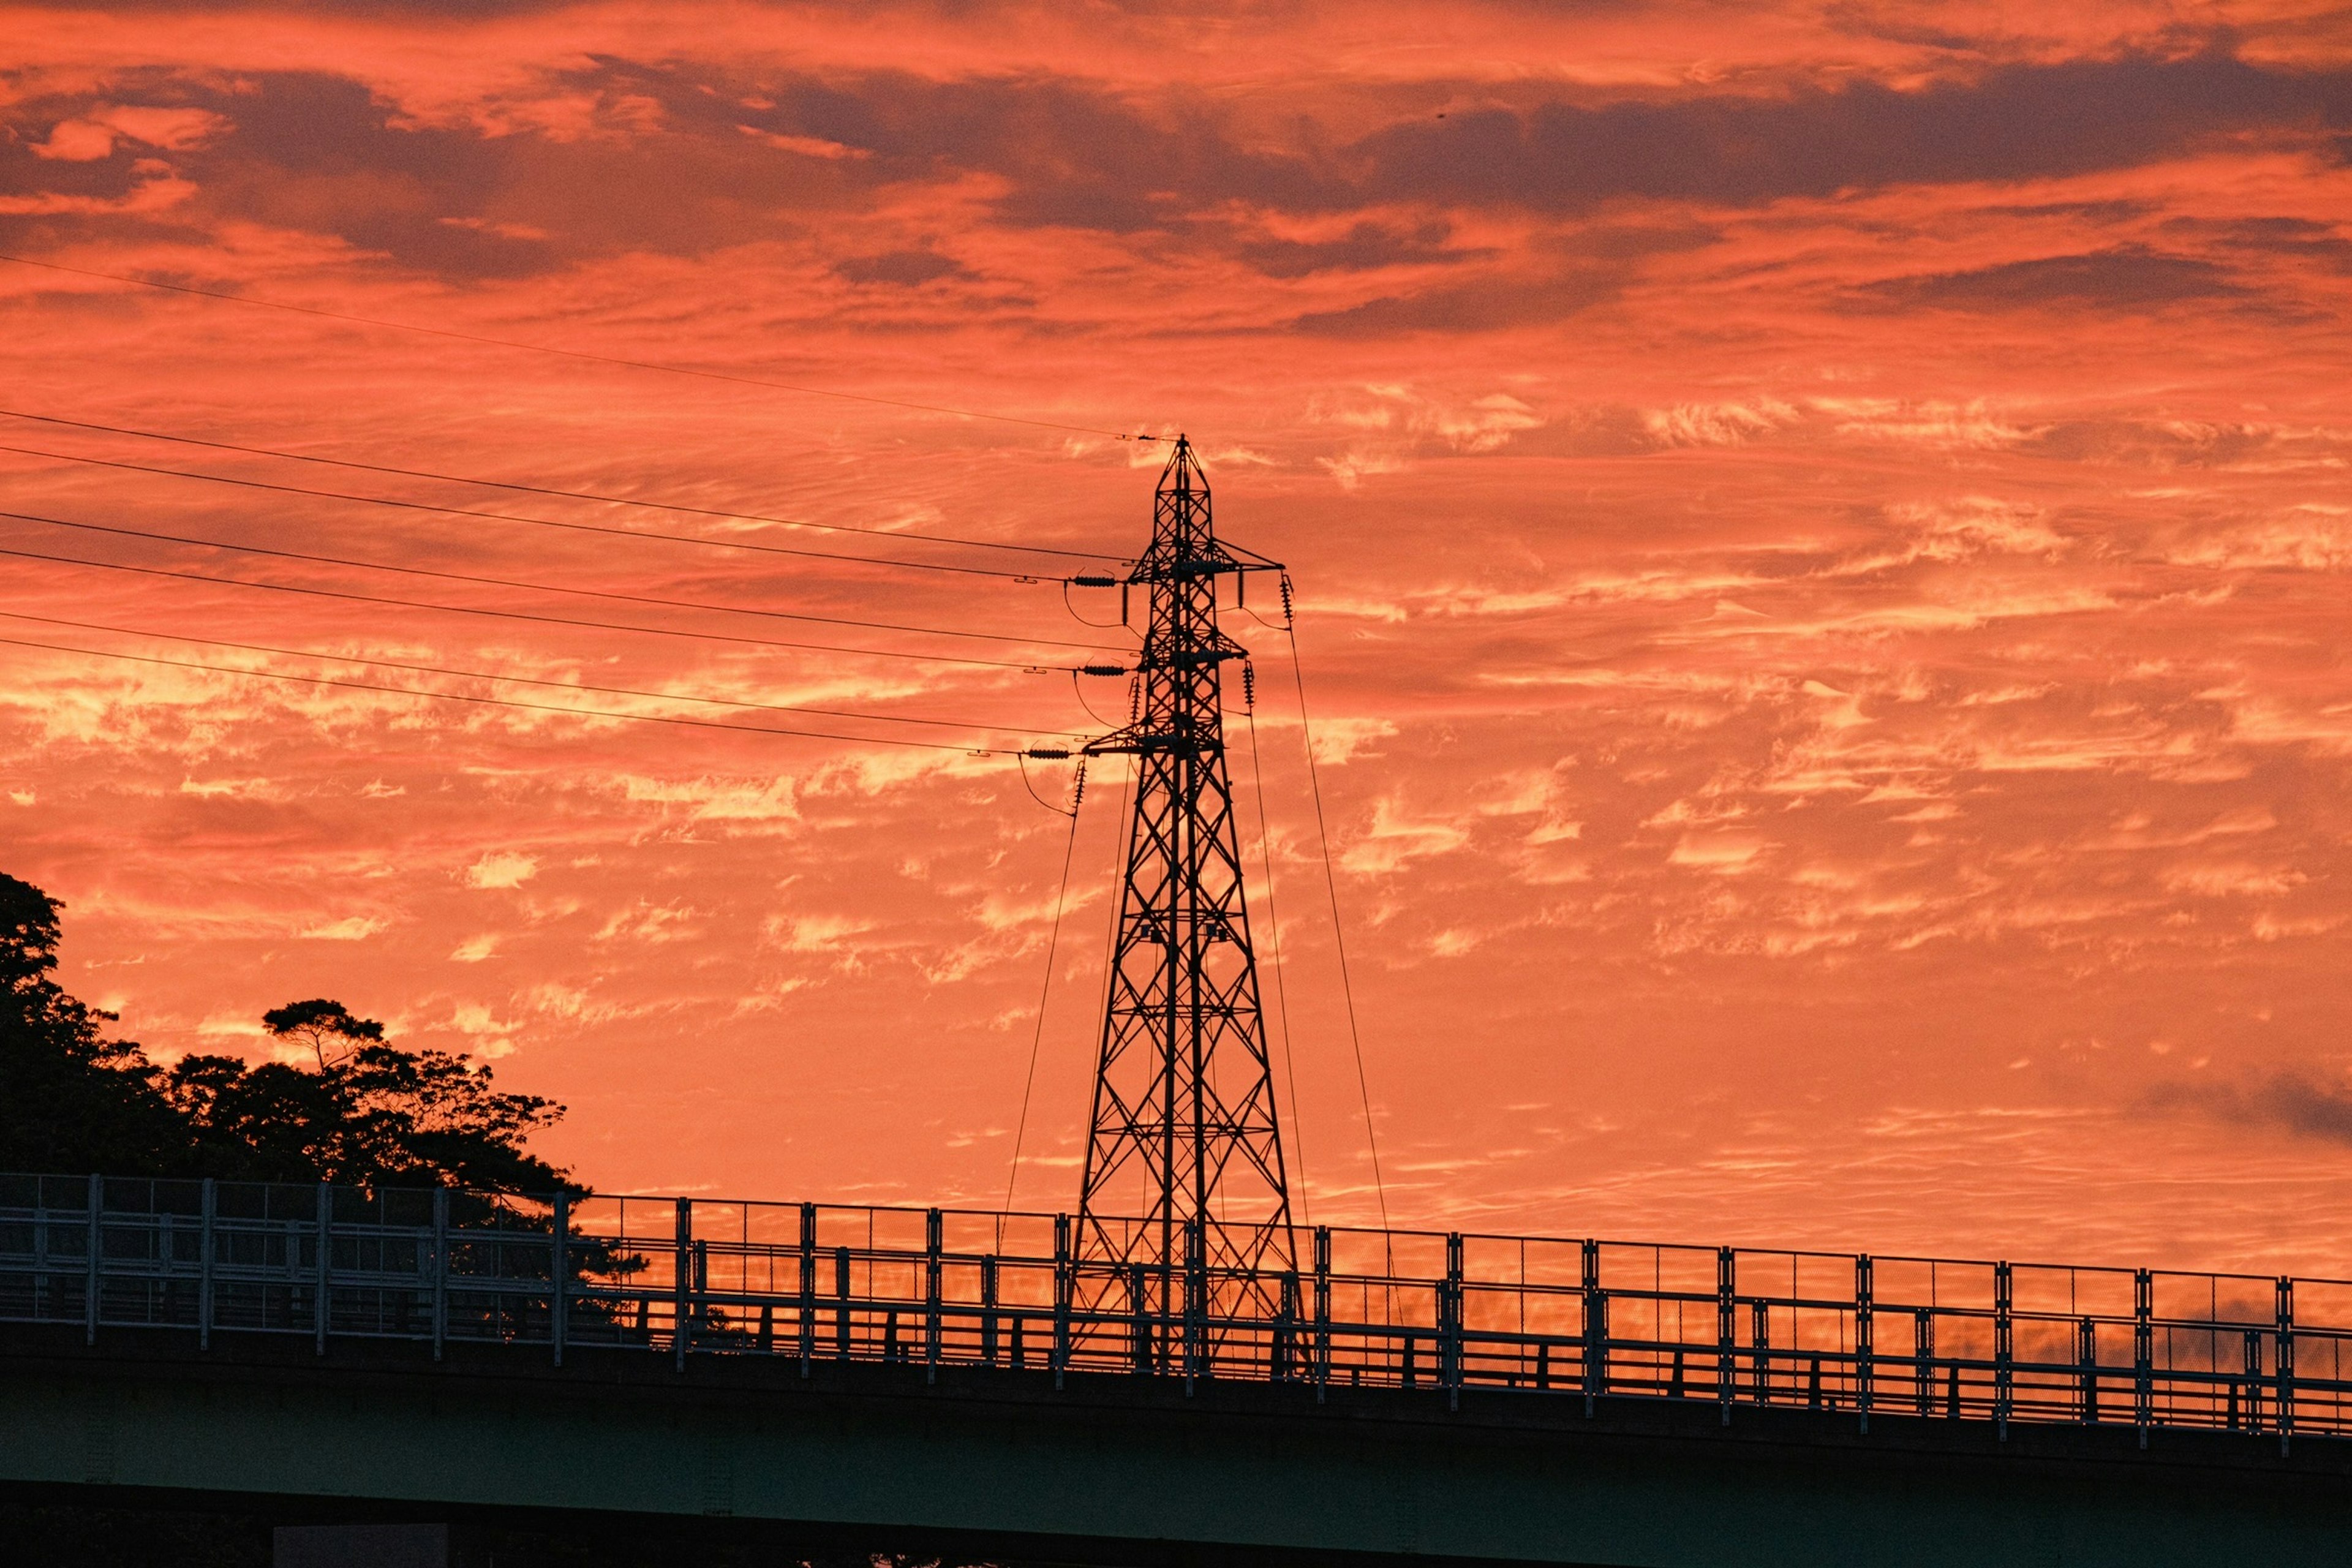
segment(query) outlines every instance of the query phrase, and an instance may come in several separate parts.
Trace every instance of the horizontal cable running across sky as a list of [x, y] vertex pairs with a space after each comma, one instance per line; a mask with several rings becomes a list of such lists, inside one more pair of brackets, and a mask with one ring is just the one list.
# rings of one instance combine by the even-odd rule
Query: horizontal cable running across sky
[[415, 689], [331, 678], [241, 668], [160, 657], [106, 651], [0, 636], [0, 645], [199, 671], [232, 677], [375, 692], [394, 696], [562, 714], [584, 719], [665, 724], [692, 728], [927, 750], [984, 756], [1021, 756], [1018, 748], [967, 747], [942, 742], [743, 724], [679, 716], [592, 710], [511, 699]]
[[[1, 546], [0, 555], [121, 573], [404, 608], [742, 646], [838, 654], [1032, 673], [1064, 673], [1073, 667], [959, 656], [765, 638], [672, 627], [612, 623], [484, 606], [457, 605], [352, 591], [274, 583], [182, 570], [88, 559]], [[1126, 671], [1108, 666], [1081, 668], [1078, 673], [1122, 674]]]
[[0, 407], [0, 416], [36, 423], [373, 473], [502, 489], [513, 492], [660, 510], [716, 519], [988, 550], [1125, 563], [1132, 558], [1112, 552], [1078, 551], [925, 532], [826, 522], [709, 508], [688, 503], [646, 500], [486, 478], [441, 473], [364, 461], [318, 456]]
[[400, 565], [135, 529], [0, 510], [0, 518], [41, 525], [376, 572], [677, 609], [735, 615], [1027, 646], [1109, 651], [1108, 645], [745, 607], [603, 590], [554, 585], [430, 568]]
[[318, 489], [135, 463], [91, 456], [0, 445], [0, 452], [81, 465], [258, 489], [277, 493], [352, 502], [436, 515], [497, 521], [575, 532], [905, 570], [934, 572], [1033, 583], [1063, 579], [1005, 569], [868, 556], [533, 517]]
[[898, 724], [1031, 734], [1078, 735], [1073, 731], [1048, 730], [1029, 726], [875, 713], [868, 711], [590, 684], [359, 656], [238, 642], [142, 627], [127, 627], [0, 609], [0, 617], [68, 628], [195, 644], [212, 647], [456, 678], [471, 679], [590, 693]]

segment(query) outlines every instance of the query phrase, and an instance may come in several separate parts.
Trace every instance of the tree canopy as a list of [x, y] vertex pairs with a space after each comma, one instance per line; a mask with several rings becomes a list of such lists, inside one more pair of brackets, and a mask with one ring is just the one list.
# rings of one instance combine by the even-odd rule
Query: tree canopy
[[367, 1187], [453, 1185], [515, 1192], [583, 1191], [562, 1172], [526, 1149], [529, 1136], [561, 1119], [564, 1108], [544, 1098], [496, 1089], [491, 1068], [454, 1052], [405, 1050], [388, 1042], [383, 1025], [323, 997], [289, 1004], [262, 1016], [271, 1037], [305, 1048], [310, 1061], [251, 1063], [232, 1056], [194, 1055], [160, 1068], [136, 1042], [107, 1038], [103, 1026], [119, 1020], [68, 995], [55, 979], [61, 906], [35, 886], [0, 873], [0, 1169], [258, 1181], [328, 1181]]

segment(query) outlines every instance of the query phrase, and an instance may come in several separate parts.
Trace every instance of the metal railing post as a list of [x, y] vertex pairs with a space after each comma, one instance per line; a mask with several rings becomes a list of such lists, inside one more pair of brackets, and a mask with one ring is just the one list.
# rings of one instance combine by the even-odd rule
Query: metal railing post
[[1149, 1373], [1152, 1369], [1153, 1350], [1149, 1285], [1144, 1263], [1133, 1263], [1126, 1270], [1128, 1291], [1128, 1308], [1132, 1370], [1139, 1373]]
[[1924, 1307], [1914, 1310], [1916, 1399], [1917, 1414], [1923, 1417], [1932, 1415], [1934, 1394], [1935, 1348], [1935, 1318], [1932, 1309]]
[[2291, 1277], [2280, 1277], [2276, 1283], [2276, 1339], [2274, 1359], [2276, 1386], [2274, 1414], [2282, 1457], [2288, 1456], [2294, 1424], [2294, 1281]]
[[552, 1365], [562, 1367], [568, 1329], [569, 1194], [560, 1191], [554, 1195], [551, 1220], [550, 1314], [551, 1343]]
[[1729, 1426], [1736, 1384], [1736, 1310], [1737, 1255], [1734, 1248], [1724, 1247], [1717, 1249], [1717, 1380], [1720, 1425]]
[[800, 1208], [799, 1266], [799, 1341], [800, 1373], [803, 1380], [811, 1376], [815, 1329], [816, 1263], [815, 1259], [816, 1212], [814, 1204], [803, 1203]]
[[1205, 1226], [1202, 1217], [1196, 1215], [1187, 1220], [1185, 1229], [1184, 1281], [1182, 1303], [1182, 1342], [1183, 1374], [1187, 1397], [1192, 1394], [1195, 1379], [1202, 1374], [1205, 1335], [1206, 1257]]
[[444, 1358], [447, 1330], [448, 1283], [452, 1270], [448, 1233], [449, 1189], [437, 1186], [433, 1193], [432, 1228], [431, 1332], [434, 1359], [437, 1362]]
[[2099, 1385], [2095, 1320], [2086, 1315], [2080, 1319], [2077, 1327], [2077, 1358], [2079, 1416], [2084, 1425], [2096, 1425], [2099, 1418], [2098, 1404]]
[[318, 1250], [314, 1294], [314, 1348], [317, 1354], [325, 1355], [329, 1331], [331, 1302], [332, 1186], [322, 1181], [319, 1185], [317, 1198], [316, 1244]]
[[1314, 1317], [1313, 1375], [1318, 1404], [1325, 1401], [1329, 1374], [1331, 1344], [1330, 1325], [1331, 1294], [1330, 1262], [1330, 1234], [1328, 1226], [1316, 1226], [1313, 1233]]
[[940, 1352], [942, 1273], [942, 1217], [940, 1210], [932, 1207], [926, 1215], [925, 1308], [925, 1358], [927, 1384], [936, 1382], [937, 1365]]
[[835, 1249], [835, 1355], [837, 1360], [849, 1361], [853, 1353], [853, 1330], [851, 1299], [852, 1262], [850, 1249], [844, 1245]]
[[94, 1173], [88, 1177], [86, 1255], [85, 1265], [85, 1319], [86, 1344], [94, 1345], [100, 1312], [100, 1307], [102, 1289], [103, 1226], [102, 1221], [103, 1176]]
[[1595, 1239], [1583, 1240], [1581, 1252], [1583, 1303], [1582, 1364], [1585, 1414], [1589, 1418], [1595, 1414], [1598, 1397], [1607, 1391], [1607, 1298], [1601, 1285], [1599, 1244]]
[[212, 1177], [203, 1179], [201, 1193], [201, 1219], [198, 1303], [197, 1307], [199, 1351], [208, 1351], [215, 1313], [214, 1301], [216, 1201], [216, 1183]]
[[166, 1324], [175, 1322], [178, 1280], [174, 1216], [167, 1210], [153, 1214], [153, 1255], [160, 1268], [161, 1299], [152, 1308], [156, 1320]]
[[1071, 1349], [1071, 1310], [1074, 1281], [1069, 1216], [1056, 1214], [1055, 1232], [1054, 1295], [1054, 1331], [1051, 1355], [1055, 1390], [1062, 1390]]
[[691, 1342], [692, 1272], [694, 1252], [690, 1198], [676, 1199], [674, 1231], [673, 1331], [674, 1364], [677, 1371], [684, 1372]]
[[2153, 1410], [2153, 1345], [2152, 1324], [2153, 1290], [2151, 1271], [2142, 1268], [2135, 1273], [2135, 1318], [2134, 1339], [2135, 1375], [2135, 1411], [2138, 1447], [2147, 1448]]
[[982, 1257], [981, 1267], [982, 1315], [981, 1320], [981, 1358], [983, 1365], [995, 1366], [998, 1356], [999, 1258], [993, 1252]]
[[1855, 1258], [1855, 1390], [1861, 1434], [1868, 1434], [1874, 1390], [1874, 1287], [1873, 1260], [1866, 1254]]
[[2005, 1260], [1995, 1263], [1994, 1370], [1993, 1411], [1999, 1440], [2005, 1441], [2011, 1405], [2013, 1363], [2012, 1277], [2011, 1265]]
[[1459, 1394], [1464, 1379], [1463, 1307], [1463, 1244], [1459, 1233], [1448, 1233], [1446, 1239], [1446, 1276], [1441, 1287], [1440, 1317], [1441, 1374], [1448, 1393], [1449, 1410], [1459, 1409]]

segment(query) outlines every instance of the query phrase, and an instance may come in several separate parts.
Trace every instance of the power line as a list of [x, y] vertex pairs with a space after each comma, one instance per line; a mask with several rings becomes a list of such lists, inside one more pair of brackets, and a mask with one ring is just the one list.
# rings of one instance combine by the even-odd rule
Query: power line
[[1012, 1157], [1005, 1204], [1007, 1212], [1012, 1210], [1025, 1127], [1039, 1057], [1058, 944], [1058, 933], [1066, 905], [1085, 784], [1085, 760], [1077, 765], [1072, 805], [1067, 814], [1070, 825], [1055, 901], [1039, 1004], [1034, 1027], [1032, 1049], [1028, 1062]]
[[176, 641], [247, 652], [360, 665], [415, 673], [518, 684], [565, 690], [767, 711], [789, 712], [889, 723], [968, 730], [983, 729], [1023, 734], [1062, 734], [1069, 732], [1014, 725], [985, 725], [960, 720], [950, 721], [675, 692], [664, 692], [456, 668], [440, 666], [208, 638], [182, 633], [104, 625], [0, 609], [0, 617], [90, 631]]
[[1286, 573], [1282, 579], [1286, 618], [1285, 631], [1290, 642], [1291, 662], [1302, 724], [1302, 735], [1334, 929], [1335, 948], [1339, 966], [1347, 1021], [1359, 1081], [1373, 1174], [1383, 1231], [1389, 1226], [1384, 1184], [1377, 1147], [1377, 1135], [1344, 942], [1344, 934], [1318, 771], [1315, 758], [1293, 616], [1289, 609], [1291, 595]]
[[713, 509], [682, 502], [650, 500], [512, 481], [452, 474], [275, 449], [74, 419], [0, 407], [0, 416], [66, 427], [368, 472], [502, 489], [511, 492], [676, 512], [717, 519], [971, 548], [1123, 563], [1129, 558], [1108, 553], [989, 541], [926, 532], [824, 522]]
[[[1252, 772], [1266, 894], [1266, 909], [1271, 943], [1272, 967], [1284, 1047], [1286, 1078], [1292, 1103], [1292, 1149], [1296, 1154], [1300, 1187], [1301, 1222], [1312, 1226], [1309, 1181], [1303, 1147], [1303, 1116], [1296, 1084], [1296, 1039], [1287, 1011], [1281, 944], [1264, 786], [1263, 769], [1258, 744], [1253, 692], [1245, 711], [1251, 751]], [[1253, 684], [1248, 666], [1244, 666], [1244, 685]]]
[[730, 550], [893, 568], [992, 577], [1032, 584], [1040, 580], [1038, 574], [1008, 570], [861, 555], [554, 520], [323, 489], [0, 444], [0, 452], [311, 498], [333, 500], [442, 515], [498, 521], [559, 530]]
[[0, 636], [0, 645], [201, 671], [236, 677], [373, 692], [425, 700], [555, 713], [582, 718], [649, 723], [769, 735], [829, 740], [858, 744], [883, 745], [984, 756], [1017, 755], [1017, 751], [1000, 748], [967, 747], [940, 742], [735, 723], [679, 716], [598, 711], [519, 700], [422, 690], [330, 678], [238, 668], [165, 658], [98, 650]]
[[900, 409], [994, 421], [1129, 441], [1150, 442], [1159, 438], [1058, 422], [837, 391], [733, 374], [562, 348], [345, 312], [122, 274], [116, 274], [11, 255], [0, 255], [0, 261], [245, 305], [277, 310], [315, 317], [622, 367], [778, 390]]
[[1024, 646], [1065, 647], [1088, 651], [1108, 651], [1105, 645], [761, 609], [608, 591], [554, 585], [436, 569], [364, 561], [260, 545], [234, 543], [215, 540], [0, 510], [0, 518], [71, 530], [197, 546], [313, 563], [675, 609], [727, 614], [974, 640], [988, 640]]
[[825, 652], [929, 663], [1039, 673], [1066, 668], [964, 656], [919, 653], [605, 622], [481, 606], [455, 605], [350, 591], [280, 584], [173, 569], [59, 555], [0, 546], [0, 556], [5, 556], [186, 581], [405, 608], [583, 628], [801, 651]]

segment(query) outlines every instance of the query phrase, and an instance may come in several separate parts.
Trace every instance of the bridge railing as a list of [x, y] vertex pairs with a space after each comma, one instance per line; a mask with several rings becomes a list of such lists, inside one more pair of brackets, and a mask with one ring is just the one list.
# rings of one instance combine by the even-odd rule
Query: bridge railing
[[559, 1362], [572, 1344], [634, 1348], [674, 1358], [737, 1355], [898, 1363], [1428, 1390], [1456, 1400], [1464, 1388], [1586, 1400], [1652, 1397], [1734, 1406], [1775, 1405], [1931, 1419], [2205, 1428], [2270, 1434], [2352, 1435], [2352, 1281], [1517, 1237], [1319, 1227], [1279, 1237], [1199, 1228], [1134, 1261], [1089, 1254], [1066, 1215], [636, 1197], [530, 1198], [473, 1193], [0, 1174], [0, 1321], [178, 1332], [207, 1346], [222, 1334], [360, 1338], [535, 1347]]

